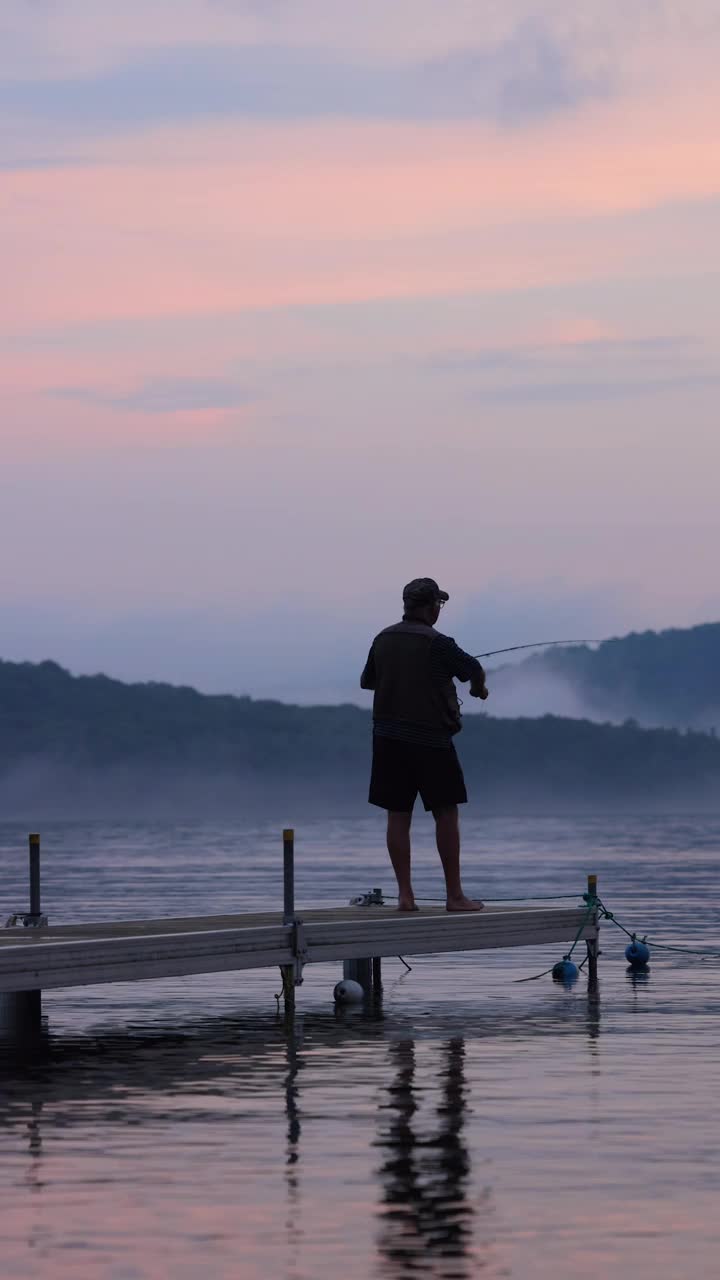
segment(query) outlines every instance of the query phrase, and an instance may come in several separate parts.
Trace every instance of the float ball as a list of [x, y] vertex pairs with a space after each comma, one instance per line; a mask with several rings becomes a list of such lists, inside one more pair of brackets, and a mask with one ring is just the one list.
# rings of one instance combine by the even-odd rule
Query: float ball
[[361, 1001], [365, 998], [365, 993], [361, 984], [351, 979], [344, 979], [336, 984], [333, 992], [333, 996], [336, 1003], [343, 1004], [356, 1003]]
[[625, 956], [629, 964], [633, 967], [640, 968], [647, 965], [650, 955], [649, 947], [643, 942], [634, 939], [625, 949]]
[[556, 963], [553, 967], [552, 972], [552, 976], [555, 981], [566, 983], [572, 983], [578, 976], [579, 971], [577, 967], [571, 960], [564, 958]]

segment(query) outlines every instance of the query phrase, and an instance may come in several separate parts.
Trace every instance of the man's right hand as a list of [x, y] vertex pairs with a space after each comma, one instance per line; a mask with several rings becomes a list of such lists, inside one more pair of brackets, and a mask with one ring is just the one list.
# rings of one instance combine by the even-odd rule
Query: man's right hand
[[471, 684], [470, 691], [471, 696], [480, 698], [485, 701], [489, 695], [488, 690], [483, 680], [482, 684], [480, 682]]

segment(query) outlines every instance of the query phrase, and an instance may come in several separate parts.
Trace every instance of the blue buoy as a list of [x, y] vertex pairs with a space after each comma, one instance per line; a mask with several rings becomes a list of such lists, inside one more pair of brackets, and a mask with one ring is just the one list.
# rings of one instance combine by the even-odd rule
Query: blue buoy
[[625, 956], [629, 964], [635, 968], [642, 968], [646, 966], [650, 957], [650, 949], [645, 943], [634, 938], [628, 945], [625, 950]]
[[566, 984], [570, 984], [577, 979], [579, 971], [576, 965], [569, 958], [565, 957], [553, 966], [552, 973], [553, 980]]

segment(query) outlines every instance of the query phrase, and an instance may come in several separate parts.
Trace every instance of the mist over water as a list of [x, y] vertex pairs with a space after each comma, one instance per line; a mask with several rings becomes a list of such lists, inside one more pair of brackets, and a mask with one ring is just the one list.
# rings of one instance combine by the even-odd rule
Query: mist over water
[[533, 715], [552, 714], [617, 724], [631, 718], [646, 727], [669, 727], [714, 732], [720, 722], [720, 687], [718, 683], [718, 655], [720, 651], [720, 624], [710, 621], [688, 629], [672, 628], [660, 632], [646, 631], [609, 639], [594, 647], [585, 644], [547, 648], [517, 662], [507, 662], [491, 672], [494, 715]]
[[533, 717], [545, 715], [552, 715], [614, 723], [618, 723], [626, 717], [602, 712], [579, 693], [568, 680], [560, 676], [538, 671], [519, 664], [489, 671], [488, 678], [492, 701], [492, 714], [503, 717]]
[[[121, 767], [96, 771], [59, 767], [55, 761], [27, 761], [0, 780], [0, 807], [29, 830], [58, 821], [124, 822], [130, 811], [138, 821], [172, 827], [178, 820], [191, 825], [216, 821], [244, 825], [248, 822], [263, 823], [269, 814], [277, 814], [279, 827], [297, 822], [340, 821], [345, 817], [360, 821], [368, 812], [367, 794], [370, 752], [366, 764], [350, 772], [308, 779], [273, 770], [259, 775], [227, 773], [205, 774], [194, 769]], [[463, 810], [463, 821], [474, 822], [483, 818], [552, 816], [561, 804], [566, 814], [592, 815], [600, 806], [618, 814], [634, 814], [638, 809], [638, 794], [607, 786], [570, 789], [561, 769], [553, 783], [508, 773], [501, 783], [486, 780], [481, 768], [465, 768], [471, 798]], [[641, 801], [644, 812], [657, 817], [670, 814], [713, 815], [718, 809], [720, 790], [715, 775], [709, 778], [672, 780], [664, 787], [646, 791]]]

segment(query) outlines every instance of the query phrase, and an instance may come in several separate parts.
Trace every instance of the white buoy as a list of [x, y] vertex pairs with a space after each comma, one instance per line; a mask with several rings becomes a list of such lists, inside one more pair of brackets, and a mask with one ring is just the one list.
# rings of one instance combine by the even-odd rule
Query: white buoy
[[333, 993], [334, 1000], [338, 1003], [343, 1004], [360, 1002], [364, 999], [365, 993], [361, 984], [351, 979], [344, 979], [336, 984]]

